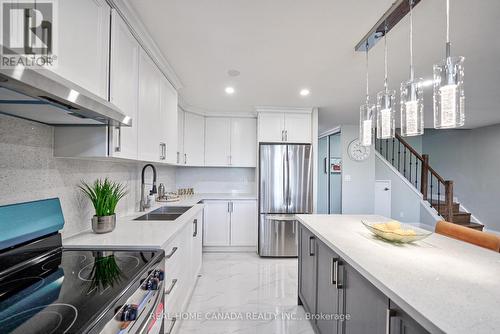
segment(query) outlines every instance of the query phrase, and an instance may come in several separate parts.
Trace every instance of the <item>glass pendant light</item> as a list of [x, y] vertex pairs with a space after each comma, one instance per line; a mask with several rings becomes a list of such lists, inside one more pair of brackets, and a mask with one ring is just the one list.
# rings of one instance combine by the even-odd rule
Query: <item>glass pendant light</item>
[[465, 101], [463, 81], [464, 73], [464, 57], [451, 57], [451, 45], [449, 35], [449, 0], [446, 0], [446, 58], [439, 64], [433, 65], [434, 83], [433, 95], [434, 105], [434, 128], [439, 129], [454, 128], [463, 126], [465, 122]]
[[384, 61], [385, 69], [384, 90], [377, 94], [377, 139], [387, 139], [395, 137], [395, 90], [388, 90], [387, 57], [387, 28], [384, 33]]
[[409, 4], [410, 8], [409, 12], [410, 30], [410, 34], [409, 38], [410, 44], [410, 77], [408, 81], [401, 83], [400, 91], [401, 123], [401, 136], [413, 136], [422, 135], [424, 131], [423, 106], [423, 88], [420, 80], [414, 80], [413, 53], [413, 19], [412, 14], [413, 0], [409, 0]]
[[373, 141], [373, 115], [375, 108], [375, 104], [370, 104], [369, 89], [369, 73], [368, 50], [369, 45], [367, 40], [366, 45], [366, 103], [360, 106], [360, 119], [359, 140], [362, 146], [371, 146]]

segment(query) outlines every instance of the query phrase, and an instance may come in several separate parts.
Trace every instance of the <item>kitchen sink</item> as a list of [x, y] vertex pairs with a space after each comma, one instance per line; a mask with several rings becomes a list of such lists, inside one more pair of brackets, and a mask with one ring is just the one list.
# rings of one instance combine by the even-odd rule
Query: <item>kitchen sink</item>
[[142, 221], [152, 221], [156, 220], [161, 221], [173, 221], [179, 217], [191, 208], [191, 206], [165, 206], [157, 209], [149, 213], [139, 217], [133, 220]]
[[161, 221], [173, 221], [182, 215], [182, 213], [158, 213], [153, 212], [146, 214], [135, 219], [133, 220], [140, 221], [156, 221], [154, 220]]
[[180, 214], [184, 213], [190, 209], [191, 209], [191, 206], [163, 206], [151, 212], [151, 213], [158, 214]]

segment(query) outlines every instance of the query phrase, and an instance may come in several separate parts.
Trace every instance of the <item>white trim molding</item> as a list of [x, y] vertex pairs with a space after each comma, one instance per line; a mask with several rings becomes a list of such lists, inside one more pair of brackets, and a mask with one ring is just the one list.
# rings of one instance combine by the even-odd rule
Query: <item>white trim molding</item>
[[285, 107], [265, 106], [254, 106], [255, 110], [257, 113], [262, 112], [274, 112], [278, 113], [282, 112], [293, 113], [313, 113], [314, 107], [308, 107], [304, 108], [298, 107]]
[[129, 0], [106, 0], [113, 10], [114, 9], [120, 15], [128, 26], [134, 36], [145, 51], [151, 58], [156, 65], [174, 87], [177, 90], [181, 89], [183, 86], [181, 81], [175, 71], [161, 51], [157, 44], [150, 35], [144, 25], [139, 18], [137, 13], [132, 7]]

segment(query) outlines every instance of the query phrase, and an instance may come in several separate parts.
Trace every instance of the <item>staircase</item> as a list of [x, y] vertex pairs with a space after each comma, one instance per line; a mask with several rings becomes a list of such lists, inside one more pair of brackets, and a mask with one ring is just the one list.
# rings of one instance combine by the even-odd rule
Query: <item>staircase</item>
[[387, 161], [421, 193], [423, 197], [429, 204], [444, 220], [470, 228], [482, 231], [485, 226], [471, 221], [471, 213], [460, 211], [460, 203], [454, 202], [453, 191], [453, 181], [446, 180], [439, 175], [429, 164], [429, 156], [424, 154], [421, 155], [398, 134], [394, 138], [388, 139], [376, 139], [375, 148], [380, 154]]

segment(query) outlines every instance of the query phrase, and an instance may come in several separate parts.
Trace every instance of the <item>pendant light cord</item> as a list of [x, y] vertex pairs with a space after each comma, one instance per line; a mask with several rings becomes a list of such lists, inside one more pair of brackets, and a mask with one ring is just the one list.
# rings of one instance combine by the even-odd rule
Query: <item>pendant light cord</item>
[[451, 49], [450, 36], [449, 29], [450, 31], [449, 25], [450, 27], [450, 5], [449, 0], [446, 0], [446, 57], [447, 59], [450, 58], [451, 54]]
[[410, 30], [410, 34], [409, 38], [410, 48], [410, 81], [412, 81], [413, 83], [414, 77], [413, 57], [413, 21], [412, 12], [413, 4], [413, 0], [409, 0], [409, 10]]
[[369, 63], [368, 50], [369, 44], [367, 39], [366, 44], [366, 103], [368, 106], [369, 102]]
[[385, 73], [384, 84], [385, 92], [389, 91], [388, 90], [388, 74], [387, 55], [387, 23], [385, 24], [384, 39], [384, 65]]

